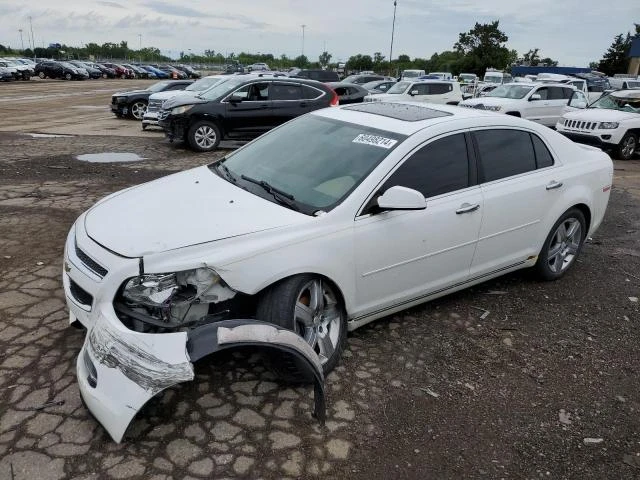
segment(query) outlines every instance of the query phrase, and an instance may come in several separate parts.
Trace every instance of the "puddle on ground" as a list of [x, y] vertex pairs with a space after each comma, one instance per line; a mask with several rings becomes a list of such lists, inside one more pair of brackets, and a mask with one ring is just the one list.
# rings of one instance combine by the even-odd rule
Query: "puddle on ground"
[[33, 138], [56, 138], [71, 137], [74, 135], [60, 134], [54, 134], [34, 133], [26, 133], [25, 135], [31, 136]]
[[93, 163], [104, 163], [127, 162], [132, 162], [146, 160], [146, 158], [140, 156], [134, 153], [126, 153], [106, 152], [101, 153], [77, 155], [76, 159]]

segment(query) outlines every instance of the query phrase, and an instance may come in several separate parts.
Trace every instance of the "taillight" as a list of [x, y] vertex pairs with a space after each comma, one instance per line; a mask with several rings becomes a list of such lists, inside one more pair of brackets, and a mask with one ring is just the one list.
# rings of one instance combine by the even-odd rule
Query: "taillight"
[[336, 90], [330, 89], [332, 93], [332, 98], [330, 102], [330, 106], [332, 107], [336, 107], [339, 106], [339, 97], [335, 91]]

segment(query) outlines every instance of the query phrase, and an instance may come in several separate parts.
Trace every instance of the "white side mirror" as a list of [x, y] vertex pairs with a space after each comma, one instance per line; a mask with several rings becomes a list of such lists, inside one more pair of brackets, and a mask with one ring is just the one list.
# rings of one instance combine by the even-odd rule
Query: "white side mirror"
[[410, 93], [411, 96], [414, 96], [419, 94], [419, 92], [416, 88], [416, 90], [412, 90]]
[[416, 190], [400, 186], [393, 186], [385, 191], [377, 200], [378, 206], [383, 209], [388, 210], [420, 210], [426, 208], [426, 201], [424, 195]]
[[530, 101], [537, 101], [542, 100], [542, 98], [540, 94], [535, 93], [533, 94], [532, 94], [529, 100]]

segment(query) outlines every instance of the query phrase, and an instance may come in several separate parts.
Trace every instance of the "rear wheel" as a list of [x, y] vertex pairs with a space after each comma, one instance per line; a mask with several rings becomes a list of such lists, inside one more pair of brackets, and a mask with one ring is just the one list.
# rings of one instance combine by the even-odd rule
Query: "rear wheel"
[[[347, 324], [344, 306], [334, 287], [327, 281], [317, 276], [305, 274], [288, 278], [268, 289], [259, 300], [256, 316], [259, 320], [270, 322], [293, 331], [302, 337], [318, 355], [325, 374], [333, 370], [339, 361], [346, 344]], [[272, 370], [285, 380], [298, 382], [307, 380], [303, 369], [295, 360], [276, 357], [271, 363]]]
[[631, 132], [627, 132], [623, 137], [617, 148], [617, 153], [618, 157], [624, 160], [631, 160], [636, 152], [638, 151], [638, 137], [635, 133]]
[[41, 71], [38, 73], [38, 77], [41, 79], [45, 79], [46, 77], [45, 73], [42, 71]]
[[553, 226], [543, 246], [538, 258], [535, 268], [539, 277], [544, 280], [555, 280], [563, 276], [573, 264], [581, 251], [583, 246], [586, 233], [586, 223], [584, 215], [578, 208], [571, 208], [561, 216], [559, 220]]
[[205, 121], [198, 121], [189, 129], [188, 133], [187, 140], [192, 149], [202, 152], [214, 150], [219, 145], [221, 138], [221, 134], [218, 126], [211, 122]]
[[133, 118], [137, 120], [141, 120], [146, 112], [147, 108], [147, 102], [141, 101], [136, 101], [129, 105], [129, 110], [130, 114]]
[[71, 73], [66, 73], [64, 76], [65, 79], [68, 80], [72, 80], [72, 76]]

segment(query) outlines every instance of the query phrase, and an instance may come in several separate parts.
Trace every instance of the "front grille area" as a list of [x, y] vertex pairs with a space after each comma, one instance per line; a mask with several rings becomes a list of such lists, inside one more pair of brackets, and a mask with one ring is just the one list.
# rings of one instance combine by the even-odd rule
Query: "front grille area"
[[167, 118], [169, 114], [169, 111], [165, 110], [160, 110], [158, 114], [158, 120], [163, 120]]
[[150, 100], [148, 104], [147, 111], [148, 112], [156, 112], [160, 110], [163, 102], [162, 100]]
[[93, 302], [93, 296], [87, 292], [83, 289], [75, 282], [69, 277], [70, 287], [70, 292], [74, 299], [79, 303], [88, 307], [91, 307]]
[[111, 103], [114, 104], [118, 103], [117, 102], [117, 97], [113, 96], [112, 95], [112, 99]]
[[582, 130], [595, 130], [598, 124], [597, 122], [588, 122], [572, 120], [565, 119], [564, 126], [568, 128], [572, 128]]
[[108, 274], [108, 270], [100, 265], [79, 248], [76, 243], [75, 247], [75, 251], [76, 255], [80, 260], [83, 264], [86, 267], [94, 273], [102, 278]]

